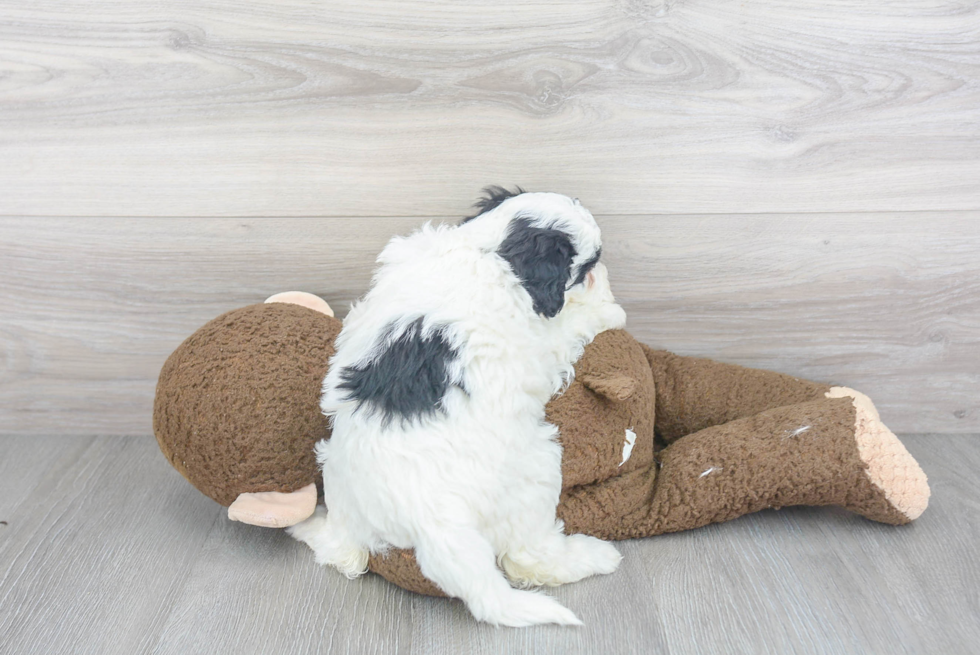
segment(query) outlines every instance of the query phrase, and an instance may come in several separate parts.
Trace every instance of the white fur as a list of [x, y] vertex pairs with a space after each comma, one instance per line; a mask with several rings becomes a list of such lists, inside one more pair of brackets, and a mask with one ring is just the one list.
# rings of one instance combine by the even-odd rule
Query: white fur
[[[593, 256], [600, 244], [600, 231], [593, 218], [578, 202], [557, 194], [527, 193], [509, 199], [491, 211], [459, 226], [425, 226], [411, 236], [393, 239], [380, 255], [372, 289], [347, 315], [325, 383], [321, 409], [333, 419], [333, 437], [317, 445], [317, 457], [323, 469], [326, 507], [289, 532], [312, 547], [319, 563], [332, 565], [351, 578], [366, 571], [368, 554], [391, 547], [414, 548], [422, 572], [448, 594], [463, 599], [475, 618], [495, 624], [522, 626], [544, 623], [581, 624], [574, 614], [547, 595], [511, 587], [498, 565], [517, 586], [556, 585], [615, 570], [622, 556], [611, 544], [583, 535], [566, 536], [555, 514], [561, 488], [561, 452], [555, 427], [545, 422], [545, 404], [573, 377], [573, 364], [598, 332], [625, 325], [625, 312], [614, 302], [604, 265], [598, 264], [586, 282], [566, 289], [564, 308], [551, 320], [533, 312], [530, 297], [497, 251], [515, 215], [533, 216], [539, 226], [557, 226], [569, 234], [578, 253], [572, 264], [571, 286], [579, 266]], [[452, 387], [439, 411], [416, 422], [384, 422], [376, 412], [357, 411], [339, 387], [341, 368], [369, 361], [391, 322], [401, 327], [422, 316], [425, 329], [448, 325], [462, 361], [450, 376], [465, 383], [466, 391]]]

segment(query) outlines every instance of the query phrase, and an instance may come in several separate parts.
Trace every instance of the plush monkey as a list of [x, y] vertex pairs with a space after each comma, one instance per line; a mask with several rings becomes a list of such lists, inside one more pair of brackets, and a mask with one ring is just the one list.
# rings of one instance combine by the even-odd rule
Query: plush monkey
[[[558, 427], [563, 448], [563, 488], [557, 512], [569, 533], [587, 533], [605, 539], [630, 539], [695, 528], [767, 508], [795, 505], [837, 505], [875, 521], [899, 525], [917, 518], [925, 510], [930, 493], [925, 474], [897, 438], [884, 426], [870, 399], [858, 392], [776, 373], [676, 355], [641, 344], [623, 330], [600, 333], [577, 364], [574, 382], [547, 405], [547, 419]], [[320, 390], [341, 324], [324, 301], [310, 294], [288, 293], [218, 316], [191, 336], [169, 357], [159, 377], [154, 410], [154, 430], [161, 449], [173, 466], [203, 493], [228, 508], [230, 518], [261, 526], [287, 527], [313, 514], [321, 484], [313, 451], [314, 442], [329, 437], [329, 424], [318, 408]], [[421, 593], [443, 595], [419, 570], [411, 551], [393, 550], [370, 557], [369, 568], [402, 587]]]

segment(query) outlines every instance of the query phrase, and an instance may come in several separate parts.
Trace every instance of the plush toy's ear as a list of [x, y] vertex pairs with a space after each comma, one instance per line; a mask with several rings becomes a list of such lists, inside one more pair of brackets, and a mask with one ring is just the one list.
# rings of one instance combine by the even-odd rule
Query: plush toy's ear
[[571, 264], [576, 252], [568, 235], [559, 229], [534, 227], [529, 218], [518, 216], [511, 223], [507, 236], [498, 249], [497, 254], [507, 261], [531, 298], [535, 312], [549, 318], [555, 317], [564, 305], [564, 294], [571, 272]]
[[312, 294], [304, 292], [292, 291], [294, 292], [281, 292], [267, 298], [264, 302], [268, 304], [277, 302], [304, 306], [332, 317], [334, 316], [334, 312], [327, 302], [321, 298]]
[[637, 380], [624, 374], [598, 375], [583, 374], [577, 378], [588, 388], [598, 394], [611, 400], [624, 401], [633, 396], [637, 388]]

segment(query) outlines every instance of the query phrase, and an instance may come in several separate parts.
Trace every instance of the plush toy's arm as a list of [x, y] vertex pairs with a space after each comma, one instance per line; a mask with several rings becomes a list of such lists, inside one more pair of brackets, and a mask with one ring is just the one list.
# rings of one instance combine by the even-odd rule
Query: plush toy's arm
[[642, 345], [653, 374], [656, 392], [656, 433], [669, 443], [681, 437], [703, 429], [753, 415], [774, 408], [824, 398], [831, 387], [778, 373], [717, 362], [707, 359], [681, 356]]

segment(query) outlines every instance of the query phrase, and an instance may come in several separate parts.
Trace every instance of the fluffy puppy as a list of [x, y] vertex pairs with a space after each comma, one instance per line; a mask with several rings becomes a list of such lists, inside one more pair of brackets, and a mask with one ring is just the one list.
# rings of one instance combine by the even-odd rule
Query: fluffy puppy
[[555, 513], [561, 487], [561, 454], [555, 427], [545, 422], [545, 404], [573, 377], [573, 364], [598, 332], [625, 324], [625, 313], [612, 297], [605, 267], [598, 262], [601, 249], [600, 231], [592, 215], [575, 199], [552, 193], [511, 193], [493, 186], [477, 214], [454, 226], [426, 226], [410, 236], [391, 240], [381, 254], [371, 290], [347, 315], [323, 386], [322, 409], [332, 419], [333, 437], [317, 445], [317, 458], [324, 472], [325, 508], [289, 532], [315, 550], [317, 563], [333, 565], [351, 578], [365, 572], [369, 553], [392, 547], [414, 548], [421, 571], [450, 595], [461, 598], [477, 619], [496, 624], [522, 626], [544, 623], [581, 624], [573, 613], [548, 596], [510, 586], [556, 585], [615, 570], [621, 557], [613, 545], [585, 535], [565, 535]]

